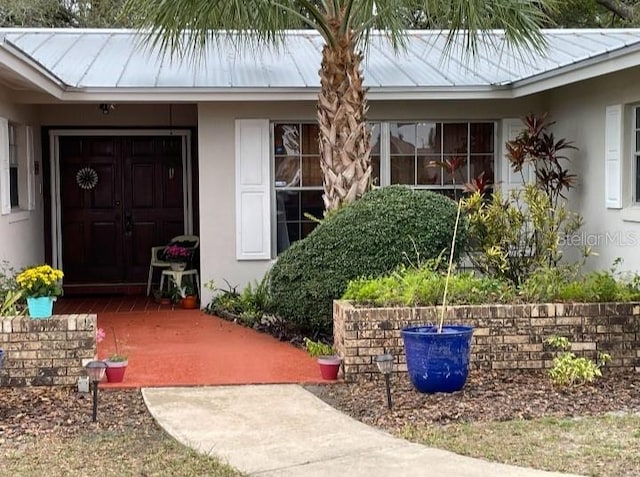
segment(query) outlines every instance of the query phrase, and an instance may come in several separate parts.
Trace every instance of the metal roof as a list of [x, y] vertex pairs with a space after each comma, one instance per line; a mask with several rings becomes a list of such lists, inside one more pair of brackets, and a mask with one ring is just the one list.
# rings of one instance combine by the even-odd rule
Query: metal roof
[[[128, 88], [151, 89], [224, 88], [319, 88], [318, 72], [321, 57], [322, 39], [315, 31], [291, 31], [286, 33], [282, 48], [238, 51], [226, 40], [210, 43], [200, 62], [195, 63], [186, 58], [171, 58], [160, 51], [143, 45], [141, 34], [131, 30], [27, 29], [0, 29], [0, 45], [18, 54], [22, 54], [72, 89]], [[461, 37], [457, 38], [448, 58], [443, 57], [446, 31], [409, 31], [406, 51], [396, 53], [380, 32], [373, 34], [363, 67], [366, 87], [377, 89], [410, 88], [494, 88], [508, 87], [514, 83], [563, 70], [574, 65], [606, 58], [617, 52], [640, 48], [640, 29], [566, 30], [544, 30], [549, 47], [543, 55], [506, 48], [502, 32], [496, 31], [486, 34], [476, 56], [465, 55]]]

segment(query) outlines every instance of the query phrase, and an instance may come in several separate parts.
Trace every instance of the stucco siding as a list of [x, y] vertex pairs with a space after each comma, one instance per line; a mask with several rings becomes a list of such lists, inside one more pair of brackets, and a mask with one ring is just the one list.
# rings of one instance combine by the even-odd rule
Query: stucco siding
[[[597, 255], [587, 261], [590, 268], [609, 268], [617, 256], [623, 259], [622, 270], [640, 271], [640, 204], [633, 205], [634, 168], [632, 161], [632, 151], [633, 147], [631, 105], [640, 103], [640, 84], [637, 80], [640, 73], [640, 67], [629, 70], [554, 90], [550, 94], [551, 116], [556, 122], [553, 128], [557, 138], [564, 137], [575, 142], [579, 150], [571, 153], [570, 169], [577, 174], [577, 185], [569, 197], [571, 208], [582, 214], [585, 220], [583, 231], [574, 238], [576, 244], [589, 244]], [[608, 209], [605, 204], [605, 107], [616, 104], [623, 104], [622, 191], [623, 209]], [[574, 245], [567, 252], [567, 256], [573, 258], [578, 255]]]
[[[16, 210], [6, 215], [0, 215], [0, 261], [8, 261], [11, 266], [18, 269], [31, 264], [42, 262], [44, 258], [43, 212], [42, 189], [42, 165], [39, 159], [41, 155], [39, 122], [35, 107], [31, 106], [18, 105], [11, 102], [12, 92], [0, 86], [0, 117], [6, 118], [12, 123], [23, 126], [29, 125], [33, 127], [34, 139], [34, 152], [36, 161], [40, 162], [40, 172], [34, 177], [35, 199], [34, 210]], [[25, 202], [26, 180], [21, 166], [19, 187], [21, 195], [21, 202]], [[24, 148], [24, 143], [18, 145]]]

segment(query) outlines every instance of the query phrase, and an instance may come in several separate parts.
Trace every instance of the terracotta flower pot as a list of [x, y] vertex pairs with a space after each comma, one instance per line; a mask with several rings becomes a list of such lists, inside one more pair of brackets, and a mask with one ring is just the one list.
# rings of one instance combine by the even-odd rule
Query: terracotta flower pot
[[197, 296], [193, 295], [190, 295], [183, 298], [180, 303], [181, 303], [181, 307], [185, 309], [197, 309], [198, 307], [198, 301]]

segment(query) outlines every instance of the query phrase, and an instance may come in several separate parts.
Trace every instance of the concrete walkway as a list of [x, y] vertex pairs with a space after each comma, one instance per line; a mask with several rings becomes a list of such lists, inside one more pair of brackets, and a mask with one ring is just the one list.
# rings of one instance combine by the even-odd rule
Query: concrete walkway
[[182, 443], [220, 458], [243, 472], [257, 476], [315, 477], [320, 476], [379, 477], [408, 476], [452, 477], [546, 477], [566, 475], [491, 463], [411, 443], [370, 427], [339, 412], [297, 385], [250, 385], [194, 388], [146, 388], [141, 391], [152, 415], [164, 429]]

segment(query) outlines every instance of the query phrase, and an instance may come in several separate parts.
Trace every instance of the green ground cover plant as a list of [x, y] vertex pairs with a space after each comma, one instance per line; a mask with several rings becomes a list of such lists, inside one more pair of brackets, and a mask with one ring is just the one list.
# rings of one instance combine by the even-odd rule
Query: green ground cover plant
[[[552, 268], [544, 267], [534, 272], [519, 288], [512, 281], [475, 274], [471, 272], [459, 272], [452, 275], [449, 287], [449, 305], [477, 305], [502, 303], [589, 302], [621, 302], [640, 301], [640, 277], [636, 274], [630, 279], [624, 279], [611, 270], [589, 272], [582, 275], [574, 268], [570, 270], [560, 267]], [[353, 301], [359, 305], [388, 306], [433, 306], [441, 304], [446, 275], [432, 265], [418, 268], [401, 268], [387, 275], [375, 278], [360, 278], [350, 282], [342, 298]]]

